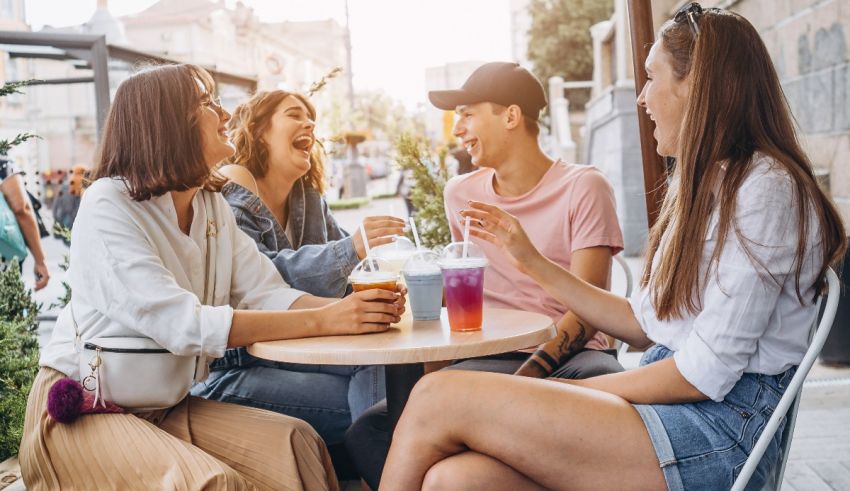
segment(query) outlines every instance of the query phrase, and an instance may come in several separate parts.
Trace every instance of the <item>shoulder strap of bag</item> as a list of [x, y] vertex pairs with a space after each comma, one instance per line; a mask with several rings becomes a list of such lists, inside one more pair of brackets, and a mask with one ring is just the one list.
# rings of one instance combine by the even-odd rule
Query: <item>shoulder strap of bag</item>
[[[202, 196], [202, 203], [205, 210], [206, 222], [206, 250], [205, 273], [205, 281], [203, 305], [213, 305], [215, 297], [217, 244], [216, 238], [218, 233], [211, 193], [203, 191], [199, 191]], [[202, 354], [198, 357], [195, 374], [195, 381], [200, 382], [207, 378], [209, 372], [209, 368], [206, 356]]]

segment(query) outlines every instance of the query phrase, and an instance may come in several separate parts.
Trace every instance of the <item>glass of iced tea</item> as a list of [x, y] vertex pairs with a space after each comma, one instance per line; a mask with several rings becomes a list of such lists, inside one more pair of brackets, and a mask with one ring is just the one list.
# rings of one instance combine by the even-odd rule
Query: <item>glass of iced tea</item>
[[393, 270], [392, 265], [386, 261], [378, 258], [371, 257], [367, 257], [356, 266], [349, 277], [349, 281], [354, 292], [364, 291], [371, 289], [381, 289], [395, 292], [399, 279], [399, 273]]

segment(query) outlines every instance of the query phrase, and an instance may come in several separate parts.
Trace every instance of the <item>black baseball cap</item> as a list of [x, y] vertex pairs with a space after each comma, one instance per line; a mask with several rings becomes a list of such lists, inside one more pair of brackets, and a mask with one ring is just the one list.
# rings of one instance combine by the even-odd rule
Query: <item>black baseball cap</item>
[[433, 105], [440, 109], [447, 110], [455, 110], [456, 106], [490, 102], [505, 106], [518, 105], [525, 116], [537, 120], [540, 112], [547, 104], [545, 93], [540, 81], [530, 72], [516, 63], [504, 62], [492, 62], [483, 65], [476, 69], [458, 90], [429, 91], [429, 99]]

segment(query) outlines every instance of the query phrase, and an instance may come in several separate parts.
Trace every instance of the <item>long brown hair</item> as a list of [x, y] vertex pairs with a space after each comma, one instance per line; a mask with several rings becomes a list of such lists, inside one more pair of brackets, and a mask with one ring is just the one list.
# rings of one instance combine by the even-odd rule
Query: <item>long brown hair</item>
[[[309, 117], [315, 121], [316, 117], [316, 109], [305, 95], [282, 90], [260, 91], [246, 102], [238, 106], [229, 125], [231, 140], [237, 149], [232, 159], [232, 163], [245, 166], [255, 177], [260, 178], [264, 177], [268, 170], [268, 146], [261, 141], [261, 137], [269, 127], [271, 119], [280, 103], [288, 97], [292, 96], [302, 102], [307, 109]], [[318, 142], [312, 148], [310, 158], [311, 168], [302, 179], [306, 185], [313, 188], [320, 194], [324, 194], [325, 186], [325, 176], [324, 153], [321, 146]]]
[[117, 90], [106, 120], [92, 181], [102, 177], [122, 177], [132, 199], [142, 201], [172, 191], [180, 191], [207, 185], [212, 177], [210, 168], [204, 157], [198, 120], [203, 95], [215, 93], [215, 84], [208, 72], [202, 68], [191, 64], [148, 66], [124, 80]]
[[[752, 167], [753, 155], [758, 151], [774, 159], [790, 177], [797, 204], [798, 242], [795, 257], [795, 278], [797, 295], [802, 304], [800, 277], [810, 229], [817, 226], [823, 257], [819, 278], [823, 279], [827, 268], [842, 256], [846, 241], [840, 217], [833, 204], [816, 183], [810, 162], [799, 144], [788, 105], [766, 48], [754, 27], [744, 18], [734, 13], [712, 9], [704, 12], [697, 18], [699, 33], [695, 35], [688, 22], [667, 21], [660, 30], [660, 45], [670, 56], [675, 76], [681, 81], [690, 75], [690, 90], [679, 135], [679, 147], [671, 187], [665, 197], [660, 216], [650, 233], [642, 286], [651, 283], [651, 296], [658, 318], [664, 320], [697, 313], [700, 308], [700, 285], [707, 277], [710, 267], [699, 276], [705, 241], [693, 239], [706, 236], [709, 219], [715, 206], [719, 207], [717, 246], [712, 253], [710, 265], [717, 263], [730, 228], [734, 229], [754, 265], [763, 269], [747, 248], [735, 221], [737, 191]], [[668, 233], [657, 269], [652, 272], [652, 260], [666, 231]], [[809, 210], [814, 211], [818, 222], [810, 224]], [[719, 190], [715, 200], [714, 190]]]

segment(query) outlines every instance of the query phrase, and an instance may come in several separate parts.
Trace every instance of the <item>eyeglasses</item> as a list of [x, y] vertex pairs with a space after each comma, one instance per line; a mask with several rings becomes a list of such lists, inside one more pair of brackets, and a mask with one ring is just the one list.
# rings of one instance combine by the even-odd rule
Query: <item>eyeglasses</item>
[[223, 109], [221, 99], [219, 96], [214, 98], [206, 94], [201, 97], [201, 105], [203, 106], [212, 108], [214, 111], [219, 112]]
[[675, 23], [682, 23], [687, 21], [690, 28], [696, 37], [701, 33], [697, 22], [700, 16], [707, 12], [718, 12], [722, 9], [716, 8], [708, 8], [704, 9], [698, 2], [692, 2], [679, 10], [673, 18]]

